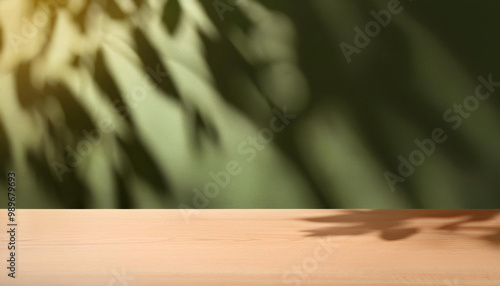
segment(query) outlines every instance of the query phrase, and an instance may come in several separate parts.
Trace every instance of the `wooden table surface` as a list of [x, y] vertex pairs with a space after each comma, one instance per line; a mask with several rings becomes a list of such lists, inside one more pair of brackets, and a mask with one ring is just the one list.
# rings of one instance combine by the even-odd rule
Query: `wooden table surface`
[[364, 285], [500, 285], [500, 211], [496, 210], [252, 210], [207, 210], [190, 212], [178, 210], [17, 210], [17, 230], [16, 279], [7, 276], [7, 211], [1, 210], [0, 254], [1, 268], [0, 285], [92, 285], [115, 286], [154, 285]]

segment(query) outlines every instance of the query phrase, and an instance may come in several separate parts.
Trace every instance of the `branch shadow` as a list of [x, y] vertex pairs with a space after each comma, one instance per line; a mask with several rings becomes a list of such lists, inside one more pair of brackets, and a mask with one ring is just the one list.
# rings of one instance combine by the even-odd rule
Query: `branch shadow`
[[344, 213], [337, 215], [302, 218], [300, 220], [319, 224], [327, 227], [321, 227], [302, 231], [306, 237], [341, 236], [374, 235], [385, 241], [394, 241], [406, 239], [423, 232], [430, 230], [426, 227], [420, 227], [416, 226], [415, 222], [423, 219], [434, 219], [447, 220], [437, 227], [431, 227], [430, 231], [436, 231], [443, 234], [449, 234], [462, 235], [464, 231], [469, 232], [473, 232], [477, 231], [482, 234], [475, 236], [466, 236], [479, 239], [500, 248], [500, 225], [492, 226], [491, 222], [485, 226], [485, 223], [500, 216], [500, 210], [378, 210], [346, 210]]
[[[363, 54], [376, 56], [365, 59], [365, 64], [348, 66], [340, 50], [336, 48], [340, 36], [330, 30], [318, 16], [314, 2], [305, 1], [292, 4], [287, 1], [259, 1], [268, 9], [276, 10], [292, 19], [296, 29], [298, 65], [310, 85], [311, 103], [300, 117], [305, 117], [319, 106], [345, 105], [356, 112], [355, 125], [374, 157], [388, 170], [397, 165], [395, 152], [391, 147], [392, 126], [378, 117], [387, 110], [410, 120], [422, 135], [442, 123], [442, 109], [425, 100], [419, 88], [412, 56], [413, 47], [407, 36], [408, 32], [393, 25]], [[67, 148], [75, 149], [81, 141], [86, 139], [81, 130], [96, 130], [96, 121], [79, 100], [79, 96], [61, 81], [40, 88], [30, 78], [36, 70], [33, 62], [26, 61], [19, 65], [15, 74], [18, 103], [27, 114], [41, 117], [48, 136], [47, 146], [56, 151], [51, 154], [44, 149], [29, 150], [27, 157], [33, 172], [41, 176], [40, 180], [48, 189], [55, 190], [63, 206], [79, 208], [89, 207], [90, 196], [84, 181], [74, 173], [69, 173], [65, 183], [60, 183], [51, 170], [53, 161], [68, 163]], [[233, 106], [259, 127], [268, 119], [262, 116], [262, 108], [273, 109], [273, 102], [259, 84], [260, 70], [273, 63], [250, 61], [230, 40], [229, 33], [235, 29], [249, 35], [255, 27], [255, 21], [239, 7], [226, 14], [226, 20], [222, 21], [211, 1], [200, 1], [200, 5], [221, 37], [212, 38], [202, 29], [196, 28], [205, 59], [216, 89], [225, 102]], [[128, 138], [122, 138], [115, 134], [110, 135], [129, 166], [128, 171], [112, 170], [121, 209], [136, 207], [130, 186], [123, 181], [134, 175], [145, 181], [161, 195], [169, 194], [168, 175], [161, 169], [135, 126], [135, 121], [123, 96], [124, 91], [114, 76], [106, 55], [102, 49], [98, 49], [93, 55], [76, 55], [72, 64], [75, 69], [82, 65], [80, 57], [87, 56], [95, 62], [88, 67], [96, 87], [104, 98], [127, 123]], [[208, 114], [193, 102], [187, 102], [170, 73], [168, 62], [146, 27], [133, 24], [131, 29], [132, 49], [136, 52], [139, 62], [137, 66], [166, 98], [179, 104], [193, 118], [190, 122], [195, 144], [200, 151], [205, 136], [217, 146], [221, 146], [220, 132]], [[353, 224], [310, 231], [310, 236], [335, 235], [359, 235], [379, 232], [381, 238], [389, 241], [407, 238], [421, 232], [418, 228], [405, 226], [405, 222], [419, 217], [410, 215], [390, 217], [385, 211], [356, 211], [313, 222], [349, 223]], [[322, 208], [339, 207], [315, 175], [301, 154], [301, 146], [296, 143], [297, 129], [292, 127], [283, 132], [274, 143], [299, 172]], [[122, 10], [118, 0], [99, 1], [89, 0], [79, 12], [75, 12], [71, 19], [80, 32], [87, 33], [92, 20], [90, 4], [97, 3], [110, 20], [130, 25], [135, 15]], [[458, 133], [454, 144], [443, 151], [447, 158], [464, 168], [482, 166], [473, 141]], [[169, 0], [163, 8], [162, 21], [167, 33], [173, 36], [180, 30], [185, 15], [180, 0]], [[8, 138], [0, 122], [0, 170], [5, 170], [12, 159]], [[48, 99], [58, 102], [65, 119], [54, 123], [43, 108]], [[413, 208], [425, 207], [417, 192], [417, 186], [410, 181], [404, 195]], [[52, 17], [48, 26], [47, 40], [39, 55], [43, 57], [54, 38], [57, 17]], [[263, 98], [247, 95], [239, 83], [252, 83]], [[365, 22], [372, 19], [367, 11], [378, 8], [372, 2], [357, 4], [366, 17]], [[456, 213], [453, 217], [479, 221], [486, 214], [477, 214], [470, 216]], [[133, 0], [136, 11], [150, 9], [147, 1]], [[498, 245], [500, 232], [493, 228], [491, 235], [483, 238]], [[455, 225], [449, 225], [441, 230], [452, 232], [471, 221], [465, 221]], [[5, 49], [4, 28], [0, 26], [0, 53]], [[490, 63], [485, 52], [484, 59], [475, 62]], [[443, 218], [440, 214], [429, 211], [436, 218]], [[373, 217], [382, 216], [385, 220], [375, 221]], [[56, 9], [67, 9], [65, 4]], [[441, 8], [449, 8], [444, 3]], [[442, 22], [438, 14], [435, 18]], [[464, 37], [454, 37], [460, 41]], [[478, 48], [485, 45], [473, 45]]]

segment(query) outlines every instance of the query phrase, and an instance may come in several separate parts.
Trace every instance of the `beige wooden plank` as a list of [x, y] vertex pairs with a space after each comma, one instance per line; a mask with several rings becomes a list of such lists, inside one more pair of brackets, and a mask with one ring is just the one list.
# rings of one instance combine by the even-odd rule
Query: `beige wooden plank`
[[145, 285], [475, 285], [500, 285], [500, 211], [492, 210], [481, 211], [401, 210], [209, 210], [197, 211], [188, 218], [179, 210], [17, 210], [17, 230], [16, 279], [7, 277], [7, 212], [2, 209], [0, 220], [2, 229], [0, 249], [2, 274], [0, 278], [0, 285], [106, 285], [122, 286]]

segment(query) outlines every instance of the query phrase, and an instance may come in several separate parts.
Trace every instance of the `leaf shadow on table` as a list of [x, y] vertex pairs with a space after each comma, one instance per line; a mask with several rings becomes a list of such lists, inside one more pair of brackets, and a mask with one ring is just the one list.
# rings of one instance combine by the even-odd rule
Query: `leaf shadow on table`
[[399, 210], [346, 210], [344, 213], [335, 215], [304, 218], [300, 220], [326, 225], [326, 227], [315, 228], [302, 231], [308, 237], [339, 236], [372, 235], [376, 235], [381, 239], [387, 241], [395, 241], [409, 238], [423, 231], [423, 227], [417, 227], [414, 222], [418, 220], [438, 219], [444, 221], [440, 226], [429, 229], [445, 234], [451, 234], [463, 236], [465, 238], [470, 238], [479, 239], [500, 248], [500, 225], [493, 226], [491, 223], [487, 224], [486, 222], [500, 215], [500, 210], [407, 210], [403, 211]]

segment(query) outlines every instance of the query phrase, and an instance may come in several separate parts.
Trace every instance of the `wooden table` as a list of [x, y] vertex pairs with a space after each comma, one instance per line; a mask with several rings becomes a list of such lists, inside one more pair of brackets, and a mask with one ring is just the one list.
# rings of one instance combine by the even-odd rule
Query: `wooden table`
[[3, 209], [0, 213], [1, 230], [0, 260], [1, 268], [0, 285], [92, 285], [115, 286], [154, 285], [332, 285], [500, 285], [500, 210], [475, 211], [417, 210], [214, 210], [192, 211], [170, 210], [17, 210], [17, 230], [16, 279], [8, 278], [6, 269], [8, 256], [7, 243], [9, 235], [6, 231], [7, 212]]

